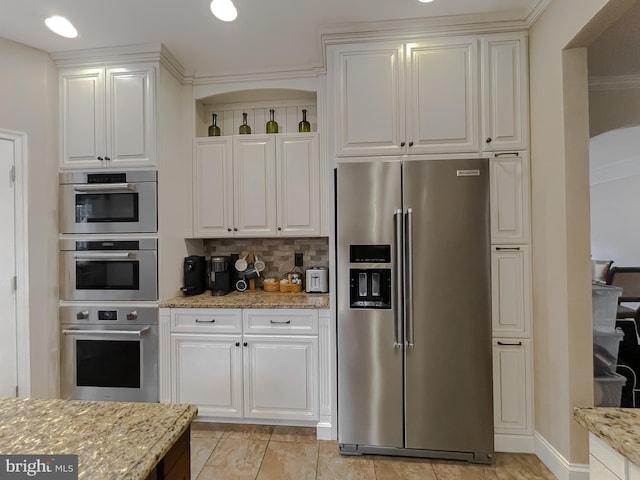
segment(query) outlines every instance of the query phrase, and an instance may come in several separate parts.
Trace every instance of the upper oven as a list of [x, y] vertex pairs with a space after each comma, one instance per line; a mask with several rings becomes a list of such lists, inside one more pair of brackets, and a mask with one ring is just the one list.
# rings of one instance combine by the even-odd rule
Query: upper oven
[[117, 239], [60, 239], [60, 299], [66, 301], [154, 301], [158, 299], [157, 240], [152, 238], [125, 239], [121, 237]]
[[60, 233], [66, 234], [157, 233], [157, 171], [127, 171], [125, 172], [64, 172], [59, 174]]

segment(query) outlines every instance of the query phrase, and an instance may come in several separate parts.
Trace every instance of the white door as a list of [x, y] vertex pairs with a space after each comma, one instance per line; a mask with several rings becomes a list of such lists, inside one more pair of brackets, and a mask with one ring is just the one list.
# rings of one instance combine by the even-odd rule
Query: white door
[[528, 156], [522, 152], [517, 154], [509, 154], [505, 156], [498, 156], [490, 159], [490, 180], [491, 236], [491, 244], [515, 244], [528, 243], [530, 235], [529, 197], [530, 181]]
[[494, 337], [530, 337], [531, 314], [531, 276], [530, 253], [528, 245], [505, 246], [493, 246], [491, 254], [492, 264], [491, 272], [492, 278], [492, 320]]
[[15, 142], [2, 136], [0, 131], [0, 220], [2, 227], [0, 231], [0, 310], [2, 314], [0, 318], [0, 378], [0, 397], [15, 397], [18, 383], [17, 368], [17, 334], [16, 295], [14, 279], [16, 272], [15, 234], [15, 209], [14, 182], [11, 175], [12, 169], [15, 165]]

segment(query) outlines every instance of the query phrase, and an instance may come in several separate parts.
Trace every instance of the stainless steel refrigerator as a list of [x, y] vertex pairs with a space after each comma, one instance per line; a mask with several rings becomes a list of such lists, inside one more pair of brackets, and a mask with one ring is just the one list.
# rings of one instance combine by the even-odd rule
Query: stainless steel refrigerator
[[341, 453], [354, 455], [372, 453], [454, 459], [490, 464], [494, 452], [492, 386], [489, 196], [489, 172], [487, 159], [394, 161], [361, 162], [338, 164], [336, 177], [337, 247], [338, 442]]

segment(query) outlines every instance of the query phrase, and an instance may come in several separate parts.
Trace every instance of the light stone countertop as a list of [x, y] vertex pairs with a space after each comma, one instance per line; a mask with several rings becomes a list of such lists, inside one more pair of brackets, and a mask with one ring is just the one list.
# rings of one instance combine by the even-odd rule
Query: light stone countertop
[[264, 309], [276, 308], [289, 309], [329, 309], [329, 293], [308, 294], [303, 292], [297, 293], [266, 292], [260, 289], [242, 292], [234, 291], [226, 295], [213, 297], [209, 291], [199, 295], [189, 296], [180, 295], [160, 302], [160, 308], [241, 308]]
[[55, 399], [51, 400], [0, 398], [0, 454], [77, 454], [79, 479], [104, 480], [130, 480], [145, 479], [157, 464], [186, 430], [197, 413], [197, 408], [191, 405], [126, 402], [96, 402]]
[[594, 407], [590, 408], [574, 408], [574, 417], [578, 423], [586, 428], [635, 465], [640, 466], [640, 409], [628, 408], [613, 408]]

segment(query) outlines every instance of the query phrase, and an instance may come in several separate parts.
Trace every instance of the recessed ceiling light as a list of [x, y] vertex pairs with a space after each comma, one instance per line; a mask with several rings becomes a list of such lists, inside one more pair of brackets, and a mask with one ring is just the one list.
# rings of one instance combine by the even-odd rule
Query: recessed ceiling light
[[433, 1], [434, 0], [417, 0], [421, 3], [429, 3]]
[[76, 38], [78, 35], [76, 28], [72, 25], [70, 21], [65, 18], [61, 16], [53, 16], [45, 19], [45, 23], [48, 28], [55, 33], [61, 36], [68, 38]]
[[214, 16], [220, 20], [227, 22], [234, 21], [237, 17], [237, 10], [232, 1], [230, 0], [211, 0], [210, 8]]

